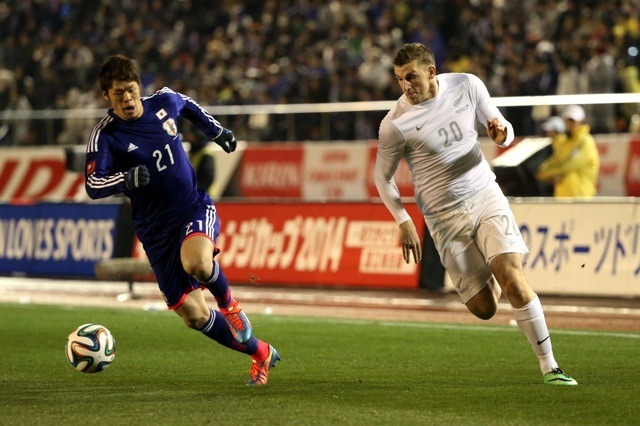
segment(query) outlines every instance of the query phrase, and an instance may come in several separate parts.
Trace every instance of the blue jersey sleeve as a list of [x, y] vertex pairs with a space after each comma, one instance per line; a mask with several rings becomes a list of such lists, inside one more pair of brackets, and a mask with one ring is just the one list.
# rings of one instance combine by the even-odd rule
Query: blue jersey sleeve
[[215, 138], [221, 134], [223, 128], [217, 120], [190, 97], [180, 93], [174, 92], [167, 88], [163, 88], [169, 93], [171, 93], [173, 99], [176, 105], [178, 114], [192, 122], [206, 135], [211, 139]]
[[108, 115], [94, 128], [91, 134], [86, 153], [85, 180], [85, 185], [86, 191], [90, 198], [95, 199], [104, 198], [122, 192], [128, 191], [126, 187], [125, 180], [126, 172], [112, 172], [114, 162], [114, 158], [109, 144], [108, 136], [102, 133], [103, 129], [114, 119]]

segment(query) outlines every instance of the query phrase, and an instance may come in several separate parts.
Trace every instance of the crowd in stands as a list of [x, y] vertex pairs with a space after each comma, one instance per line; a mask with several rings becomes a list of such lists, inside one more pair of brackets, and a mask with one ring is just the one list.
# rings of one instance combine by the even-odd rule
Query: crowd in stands
[[[202, 105], [248, 105], [393, 100], [401, 94], [393, 77], [391, 61], [395, 52], [404, 42], [423, 42], [435, 52], [438, 72], [471, 72], [484, 80], [493, 96], [549, 95], [554, 94], [640, 92], [638, 69], [640, 62], [640, 4], [635, 0], [433, 0], [249, 0], [244, 2], [187, 0], [9, 0], [0, 2], [0, 110], [91, 108], [107, 107], [100, 95], [96, 76], [103, 57], [120, 52], [137, 60], [142, 71], [143, 93], [150, 93], [166, 85], [192, 97]], [[220, 117], [240, 138], [269, 141], [287, 139], [286, 116], [251, 121], [245, 116]], [[594, 133], [626, 132], [637, 110], [637, 104], [587, 106], [587, 117]], [[329, 119], [333, 139], [365, 139], [377, 137], [377, 127], [384, 111], [366, 115], [336, 114]], [[513, 107], [504, 112], [520, 135], [539, 133], [538, 125], [555, 112], [553, 107]], [[0, 144], [40, 143], [39, 126], [0, 124]], [[70, 120], [68, 125], [56, 123], [57, 144], [85, 144], [87, 123]], [[314, 114], [299, 115], [296, 140], [322, 139], [322, 121]]]

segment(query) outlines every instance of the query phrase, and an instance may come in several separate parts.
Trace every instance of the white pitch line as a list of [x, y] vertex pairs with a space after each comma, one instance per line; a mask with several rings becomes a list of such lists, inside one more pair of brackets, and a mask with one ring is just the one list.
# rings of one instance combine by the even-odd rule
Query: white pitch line
[[[375, 320], [342, 319], [313, 317], [296, 317], [295, 321], [308, 323], [321, 322], [336, 324], [367, 325], [378, 325], [386, 327], [399, 327], [429, 329], [454, 330], [492, 332], [510, 332], [521, 331], [516, 327], [494, 326], [490, 325], [486, 326], [430, 323], [381, 321]], [[632, 339], [640, 339], [640, 334], [599, 331], [585, 331], [573, 330], [553, 329], [550, 334], [557, 334], [583, 336], [598, 337], [610, 337]], [[278, 321], [288, 321], [293, 317], [285, 316], [275, 316], [271, 319]]]
[[[516, 327], [490, 326], [476, 326], [456, 325], [446, 324], [424, 323], [414, 323], [388, 322], [380, 322], [380, 325], [391, 327], [396, 327], [400, 326], [418, 328], [443, 329], [449, 329], [469, 331], [521, 331]], [[605, 337], [614, 337], [634, 339], [640, 339], [640, 334], [613, 332], [587, 331], [553, 329], [550, 334], [578, 335], [582, 336]]]
[[[410, 307], [415, 309], [422, 308], [447, 307], [455, 309], [467, 310], [459, 301], [448, 301], [428, 299], [412, 298], [391, 298], [360, 296], [325, 295], [286, 293], [279, 293], [276, 299], [281, 302], [286, 301], [292, 303], [312, 303], [321, 301], [339, 304], [353, 304], [392, 308], [401, 306]], [[635, 315], [640, 316], [640, 309], [634, 308], [560, 305], [544, 305], [545, 312], [564, 313], [604, 314], [609, 315]], [[253, 293], [250, 291], [244, 291], [244, 298], [261, 299], [266, 299], [265, 295], [261, 293]], [[501, 311], [512, 309], [511, 305], [507, 303], [499, 303], [498, 308]]]

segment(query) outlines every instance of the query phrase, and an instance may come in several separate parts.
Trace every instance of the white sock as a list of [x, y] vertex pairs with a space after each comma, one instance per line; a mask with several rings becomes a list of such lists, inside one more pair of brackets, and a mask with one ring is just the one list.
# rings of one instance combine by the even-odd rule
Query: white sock
[[517, 309], [514, 308], [514, 317], [520, 329], [524, 333], [539, 361], [541, 370], [544, 374], [559, 366], [554, 358], [549, 333], [541, 304], [537, 295], [533, 300], [521, 308]]

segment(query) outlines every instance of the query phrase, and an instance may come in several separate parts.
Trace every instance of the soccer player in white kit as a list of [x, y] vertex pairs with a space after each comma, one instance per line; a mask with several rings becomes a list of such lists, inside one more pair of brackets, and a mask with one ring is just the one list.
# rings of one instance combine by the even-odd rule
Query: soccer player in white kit
[[554, 358], [548, 330], [541, 303], [525, 279], [522, 267], [522, 255], [528, 251], [507, 200], [495, 180], [495, 176], [479, 147], [476, 120], [485, 125], [489, 136], [497, 145], [506, 146], [514, 140], [513, 127], [492, 103], [486, 87], [479, 78], [471, 74], [455, 73], [436, 74], [435, 58], [430, 49], [418, 42], [403, 45], [393, 60], [395, 77], [404, 94], [381, 122], [375, 170], [375, 182], [380, 196], [400, 227], [403, 255], [406, 262], [420, 262], [422, 257], [420, 237], [403, 204], [393, 176], [402, 157], [406, 159], [413, 176], [415, 197], [440, 256], [463, 303], [478, 318], [489, 319], [496, 313], [498, 300], [503, 291], [513, 308], [515, 320], [530, 343], [539, 361], [544, 383], [558, 385], [577, 385], [576, 381], [561, 370]]

